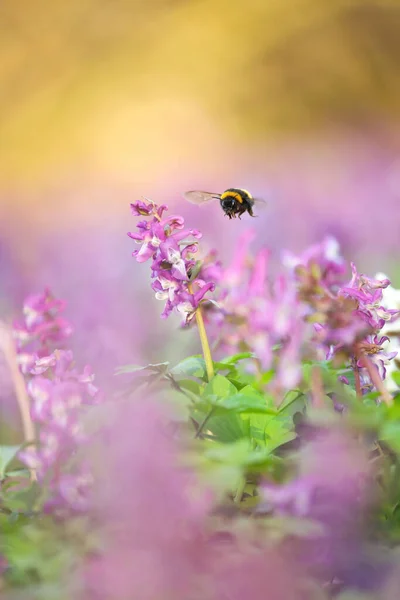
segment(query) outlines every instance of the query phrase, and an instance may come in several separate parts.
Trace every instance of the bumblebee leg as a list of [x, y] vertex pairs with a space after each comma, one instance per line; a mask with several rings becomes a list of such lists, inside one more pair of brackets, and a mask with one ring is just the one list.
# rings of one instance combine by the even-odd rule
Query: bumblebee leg
[[249, 210], [244, 206], [241, 206], [238, 212], [238, 216], [240, 220], [241, 218], [241, 216], [247, 211], [245, 210]]

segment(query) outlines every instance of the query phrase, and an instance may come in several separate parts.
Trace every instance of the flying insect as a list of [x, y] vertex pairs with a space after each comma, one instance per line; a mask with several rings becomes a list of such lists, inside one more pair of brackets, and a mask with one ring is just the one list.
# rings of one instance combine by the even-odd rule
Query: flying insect
[[265, 201], [258, 198], [254, 198], [247, 190], [238, 188], [229, 188], [221, 194], [195, 190], [186, 192], [184, 194], [184, 198], [188, 201], [194, 204], [201, 205], [219, 199], [221, 207], [225, 214], [230, 219], [238, 217], [240, 218], [246, 211], [250, 216], [254, 217], [253, 210], [254, 203], [265, 203]]

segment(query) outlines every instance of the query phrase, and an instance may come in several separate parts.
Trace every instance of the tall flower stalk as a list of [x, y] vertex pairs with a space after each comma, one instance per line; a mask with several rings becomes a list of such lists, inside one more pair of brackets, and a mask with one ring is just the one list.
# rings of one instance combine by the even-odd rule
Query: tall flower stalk
[[[31, 417], [30, 408], [30, 402], [25, 383], [24, 377], [20, 370], [18, 362], [18, 357], [13, 338], [11, 328], [4, 323], [0, 322], [0, 350], [3, 354], [9, 370], [13, 384], [21, 420], [24, 442], [28, 444], [34, 441], [35, 437], [35, 429], [33, 421]], [[35, 468], [30, 468], [30, 477], [32, 481], [37, 479]]]
[[151, 268], [152, 288], [157, 299], [165, 302], [164, 310], [161, 316], [166, 319], [174, 310], [182, 316], [183, 324], [188, 324], [195, 318], [199, 333], [208, 379], [212, 379], [214, 372], [210, 347], [204, 323], [201, 307], [207, 293], [214, 290], [215, 285], [213, 281], [206, 281], [198, 276], [201, 264], [195, 257], [198, 250], [198, 241], [202, 235], [197, 229], [184, 229], [184, 219], [180, 216], [172, 215], [166, 218], [162, 215], [169, 209], [166, 205], [159, 206], [147, 200], [130, 204], [133, 216], [146, 218], [137, 223], [136, 232], [129, 232], [128, 236], [140, 244], [140, 248], [131, 253], [139, 263], [152, 259]]

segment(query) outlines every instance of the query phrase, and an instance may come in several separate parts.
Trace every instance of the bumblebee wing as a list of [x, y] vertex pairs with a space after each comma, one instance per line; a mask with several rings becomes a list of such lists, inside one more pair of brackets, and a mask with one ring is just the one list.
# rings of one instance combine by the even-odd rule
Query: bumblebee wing
[[184, 198], [191, 203], [199, 205], [207, 203], [220, 198], [220, 194], [203, 191], [195, 190], [193, 191], [188, 191], [183, 194]]
[[267, 202], [264, 198], [256, 197], [254, 198], [253, 199], [254, 205], [258, 208], [262, 210], [262, 209], [266, 208], [267, 204]]

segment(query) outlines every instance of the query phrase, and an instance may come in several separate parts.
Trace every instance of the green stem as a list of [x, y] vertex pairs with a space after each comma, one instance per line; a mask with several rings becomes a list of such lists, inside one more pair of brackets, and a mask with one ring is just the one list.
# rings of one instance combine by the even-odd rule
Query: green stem
[[[200, 338], [207, 374], [208, 382], [214, 377], [214, 370], [211, 352], [206, 331], [203, 317], [200, 304], [196, 310], [195, 315]], [[188, 288], [189, 292], [193, 294], [192, 286], [189, 282]]]
[[240, 504], [244, 491], [246, 484], [246, 478], [243, 476], [242, 476], [235, 495], [234, 500], [235, 504]]
[[195, 436], [195, 438], [199, 438], [206, 424], [212, 415], [214, 410], [214, 407], [212, 407], [208, 414], [207, 414], [203, 420], [200, 424]]
[[362, 399], [362, 392], [360, 376], [359, 369], [357, 365], [353, 368], [355, 380], [355, 385], [356, 397], [360, 399], [361, 397]]
[[214, 376], [214, 370], [212, 358], [210, 348], [202, 314], [200, 306], [196, 309], [196, 320], [203, 352], [206, 368], [208, 380], [209, 382]]

